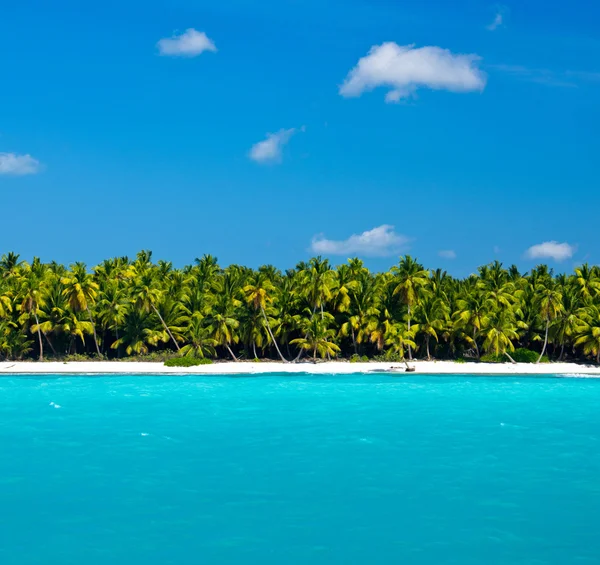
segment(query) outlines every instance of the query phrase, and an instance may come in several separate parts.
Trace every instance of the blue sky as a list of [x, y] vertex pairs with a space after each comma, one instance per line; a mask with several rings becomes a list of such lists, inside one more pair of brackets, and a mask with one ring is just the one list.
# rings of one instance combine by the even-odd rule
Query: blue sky
[[304, 0], [203, 2], [198, 0], [77, 2], [21, 0], [3, 7], [0, 27], [3, 79], [0, 91], [0, 195], [3, 203], [0, 248], [48, 260], [97, 262], [108, 256], [132, 255], [143, 248], [180, 266], [207, 252], [218, 256], [221, 264], [240, 263], [255, 267], [268, 262], [284, 269], [321, 251], [337, 263], [359, 254], [372, 269], [387, 269], [406, 251], [428, 264], [461, 276], [494, 259], [526, 269], [543, 261], [562, 271], [584, 261], [600, 262], [595, 218], [600, 202], [598, 159], [600, 152], [600, 5], [579, 0], [568, 2], [532, 0], [501, 4], [478, 1]]

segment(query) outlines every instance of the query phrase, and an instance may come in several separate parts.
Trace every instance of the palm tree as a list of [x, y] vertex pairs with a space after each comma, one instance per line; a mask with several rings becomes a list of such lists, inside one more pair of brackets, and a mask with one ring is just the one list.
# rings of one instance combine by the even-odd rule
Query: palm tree
[[61, 278], [61, 282], [64, 286], [63, 292], [68, 301], [71, 308], [75, 313], [85, 311], [87, 314], [92, 327], [92, 331], [97, 355], [101, 356], [96, 333], [95, 325], [90, 308], [90, 304], [93, 304], [98, 292], [99, 287], [88, 272], [84, 263], [79, 262], [72, 265], [69, 274]]
[[431, 360], [430, 345], [431, 338], [438, 342], [438, 332], [445, 329], [448, 318], [448, 306], [439, 298], [435, 298], [432, 296], [425, 296], [415, 311], [415, 315], [418, 321], [413, 328], [415, 334], [424, 333], [425, 339], [427, 360]]
[[398, 356], [405, 364], [408, 369], [409, 366], [405, 358], [405, 353], [408, 348], [409, 351], [411, 347], [416, 347], [413, 331], [409, 330], [407, 326], [401, 323], [395, 324], [388, 324], [385, 333], [385, 343], [389, 348], [387, 351], [387, 356]]
[[542, 350], [537, 361], [538, 365], [543, 358], [548, 342], [549, 328], [552, 321], [556, 319], [561, 314], [563, 309], [562, 298], [562, 293], [554, 288], [553, 288], [551, 280], [539, 290], [538, 298], [540, 314], [545, 323], [545, 335]]
[[[180, 351], [179, 345], [156, 306], [157, 303], [161, 300], [163, 293], [157, 286], [151, 272], [144, 267], [141, 274], [134, 279], [132, 291], [132, 299], [135, 307], [144, 312], [148, 312], [153, 311], [160, 321], [165, 331], [175, 346], [176, 350]], [[144, 260], [143, 265], [146, 265]]]
[[149, 346], [155, 346], [162, 341], [164, 341], [164, 333], [155, 331], [149, 312], [143, 309], [139, 309], [131, 305], [121, 328], [121, 337], [112, 343], [111, 348], [117, 350], [124, 345], [126, 355], [146, 355], [149, 351]]
[[0, 259], [0, 273], [3, 278], [7, 278], [16, 274], [19, 268], [22, 264], [22, 262], [19, 255], [12, 252], [7, 253], [9, 254], [4, 254]]
[[215, 346], [217, 345], [215, 340], [210, 335], [209, 328], [205, 326], [203, 317], [200, 315], [193, 315], [189, 324], [184, 333], [186, 340], [189, 342], [181, 348], [181, 355], [188, 356], [199, 358], [212, 357], [216, 356]]
[[594, 267], [591, 267], [586, 263], [575, 269], [575, 278], [574, 282], [584, 302], [588, 303], [588, 302], [597, 297], [600, 290], [600, 280], [598, 276], [598, 269]]
[[38, 334], [39, 360], [43, 362], [43, 349], [42, 334], [39, 323], [38, 312], [45, 302], [45, 296], [44, 292], [46, 284], [45, 272], [45, 268], [36, 257], [31, 265], [27, 265], [23, 274], [19, 281], [19, 285], [18, 294], [20, 302], [20, 310], [27, 316], [33, 316], [35, 320], [34, 331]]
[[472, 341], [478, 360], [480, 357], [480, 352], [477, 341], [478, 336], [484, 326], [488, 322], [487, 316], [488, 308], [485, 300], [476, 287], [464, 288], [456, 301], [456, 310], [454, 313], [454, 320], [457, 328], [470, 328]]
[[106, 341], [106, 336], [107, 332], [114, 331], [115, 339], [119, 339], [119, 328], [123, 325], [127, 309], [128, 303], [125, 291], [121, 286], [118, 281], [110, 280], [104, 283], [100, 291], [97, 303], [99, 324], [105, 335], [103, 342], [103, 348]]
[[600, 365], [600, 309], [597, 305], [593, 305], [586, 308], [582, 315], [582, 320], [576, 330], [577, 334], [574, 344], [576, 346], [581, 346], [586, 355], [594, 355], [596, 359], [596, 363]]
[[[411, 329], [411, 312], [427, 284], [429, 279], [429, 271], [425, 270], [415, 259], [408, 255], [400, 258], [399, 265], [393, 268], [392, 270], [396, 276], [397, 282], [396, 286], [394, 290], [394, 294], [399, 294], [403, 303], [407, 306], [407, 328], [409, 333]], [[412, 353], [411, 346], [409, 343], [408, 348], [409, 360], [412, 360]]]
[[335, 331], [328, 327], [334, 322], [334, 318], [329, 312], [323, 312], [320, 316], [307, 309], [306, 317], [301, 320], [299, 325], [304, 333], [305, 337], [293, 339], [291, 343], [296, 344], [302, 349], [308, 351], [312, 351], [313, 356], [313, 360], [317, 360], [317, 353], [322, 358], [335, 356], [340, 350], [339, 346], [334, 343]]
[[513, 340], [518, 340], [518, 335], [517, 330], [519, 326], [514, 317], [514, 313], [511, 310], [503, 308], [491, 313], [487, 319], [487, 323], [483, 330], [484, 340], [483, 347], [486, 352], [495, 354], [497, 356], [506, 355], [512, 363], [515, 363], [509, 352], [513, 352], [515, 348], [513, 344]]
[[259, 274], [254, 283], [246, 285], [243, 289], [248, 304], [261, 313], [269, 335], [281, 360], [287, 363], [287, 359], [281, 353], [265, 311], [267, 305], [273, 303], [273, 293], [277, 292], [275, 287], [271, 281], [263, 273]]

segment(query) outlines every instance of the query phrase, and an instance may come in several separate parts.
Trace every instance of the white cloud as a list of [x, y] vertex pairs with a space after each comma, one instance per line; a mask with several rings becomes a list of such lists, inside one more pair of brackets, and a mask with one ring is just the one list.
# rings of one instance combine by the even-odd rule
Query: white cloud
[[40, 169], [40, 162], [28, 154], [22, 155], [18, 155], [14, 153], [0, 153], [0, 175], [13, 175], [22, 176], [37, 173]]
[[559, 262], [572, 257], [576, 249], [575, 247], [567, 243], [559, 243], [555, 241], [548, 241], [530, 247], [526, 252], [526, 256], [531, 259], [550, 258]]
[[[268, 133], [266, 139], [253, 145], [248, 156], [253, 160], [260, 163], [269, 163], [280, 162], [282, 158], [282, 149], [289, 141], [292, 136], [296, 131], [296, 128], [282, 129], [275, 133]], [[304, 126], [299, 130], [303, 132], [305, 130]]]
[[192, 28], [190, 28], [180, 35], [175, 35], [170, 38], [164, 38], [158, 41], [157, 46], [161, 55], [172, 56], [195, 57], [206, 51], [216, 52], [217, 48], [204, 32], [200, 32]]
[[354, 234], [345, 240], [330, 240], [321, 235], [315, 236], [312, 241], [311, 246], [311, 251], [316, 253], [330, 255], [350, 255], [354, 254], [366, 256], [381, 257], [392, 255], [401, 251], [406, 248], [410, 240], [406, 236], [396, 233], [393, 225], [383, 225], [359, 234]]
[[386, 95], [386, 102], [396, 102], [415, 93], [418, 88], [426, 88], [456, 92], [482, 91], [486, 84], [486, 75], [477, 67], [481, 57], [473, 54], [453, 54], [448, 50], [433, 46], [417, 48], [412, 45], [401, 46], [393, 42], [388, 42], [372, 47], [367, 55], [359, 60], [357, 64], [348, 74], [339, 91], [343, 97], [356, 97], [367, 91], [380, 87], [387, 87], [391, 89]]
[[490, 31], [494, 31], [499, 27], [503, 25], [504, 20], [504, 16], [502, 12], [498, 11], [496, 14], [494, 19], [492, 23], [487, 26], [486, 25], [486, 29]]
[[452, 259], [450, 260], [456, 259], [457, 255], [455, 251], [453, 250], [440, 250], [438, 253], [439, 256], [446, 259]]
[[501, 252], [501, 248], [499, 246], [495, 246], [493, 247], [493, 251], [495, 254], [499, 254]]

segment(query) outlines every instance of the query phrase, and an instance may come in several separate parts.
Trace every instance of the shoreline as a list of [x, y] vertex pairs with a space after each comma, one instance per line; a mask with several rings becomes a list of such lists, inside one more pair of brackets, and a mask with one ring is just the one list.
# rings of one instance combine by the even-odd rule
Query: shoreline
[[393, 374], [412, 376], [427, 375], [517, 375], [521, 376], [538, 375], [581, 376], [600, 378], [600, 367], [573, 363], [518, 364], [470, 363], [458, 363], [451, 361], [413, 361], [408, 363], [416, 372], [404, 373], [402, 363], [381, 362], [355, 363], [336, 361], [314, 363], [308, 362], [294, 364], [273, 361], [259, 362], [220, 362], [190, 367], [166, 367], [159, 362], [86, 361], [82, 362], [22, 362], [0, 362], [0, 377], [4, 375], [187, 375], [205, 375], [209, 376], [253, 374], [257, 375], [284, 374], [323, 374], [342, 375], [380, 373], [389, 373], [391, 368], [399, 368]]

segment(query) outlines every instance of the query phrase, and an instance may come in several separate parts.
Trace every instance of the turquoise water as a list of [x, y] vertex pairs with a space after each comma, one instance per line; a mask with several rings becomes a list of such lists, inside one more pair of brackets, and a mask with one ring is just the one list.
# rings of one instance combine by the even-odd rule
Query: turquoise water
[[368, 564], [563, 565], [600, 563], [600, 381], [591, 379], [355, 376], [279, 376], [252, 378], [202, 377], [0, 377], [0, 563], [4, 565], [246, 564], [275, 565]]

